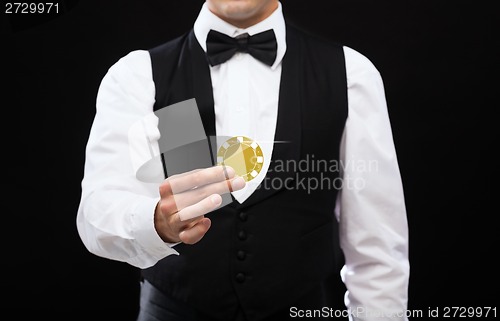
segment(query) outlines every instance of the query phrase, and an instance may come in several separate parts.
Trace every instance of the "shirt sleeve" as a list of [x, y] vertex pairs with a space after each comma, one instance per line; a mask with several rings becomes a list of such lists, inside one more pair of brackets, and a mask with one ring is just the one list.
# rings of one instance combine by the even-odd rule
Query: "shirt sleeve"
[[[146, 268], [152, 266], [167, 255], [178, 254], [170, 245], [162, 241], [154, 228], [154, 213], [156, 205], [159, 200], [159, 182], [154, 180], [145, 181], [137, 174], [141, 165], [158, 154], [158, 140], [157, 119], [152, 111], [154, 101], [155, 89], [152, 74], [150, 57], [148, 51], [138, 50], [130, 53], [119, 60], [110, 68], [100, 84], [96, 101], [96, 112], [85, 151], [85, 159], [84, 176], [81, 184], [82, 192], [76, 220], [78, 232], [86, 248], [92, 253], [99, 256], [128, 263], [139, 268]], [[148, 166], [150, 171], [163, 174], [161, 164], [153, 161]]]
[[341, 272], [341, 276], [346, 286], [345, 304], [351, 313], [350, 320], [406, 320], [409, 273], [408, 246], [408, 228], [402, 181], [399, 170], [382, 80], [379, 72], [367, 58], [351, 48], [344, 47], [347, 74], [349, 110], [341, 145], [340, 159], [342, 167], [343, 188], [338, 196], [336, 214], [339, 221], [340, 244], [345, 256], [345, 264]]

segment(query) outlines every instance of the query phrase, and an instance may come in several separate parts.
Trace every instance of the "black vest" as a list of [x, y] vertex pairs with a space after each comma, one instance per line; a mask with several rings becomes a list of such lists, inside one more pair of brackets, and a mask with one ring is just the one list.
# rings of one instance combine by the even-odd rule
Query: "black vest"
[[[339, 158], [339, 146], [347, 115], [347, 86], [343, 46], [315, 38], [287, 24], [287, 50], [283, 60], [275, 141], [289, 141], [274, 145], [271, 167], [260, 187], [243, 203], [234, 202], [207, 215], [212, 221], [212, 226], [203, 239], [195, 245], [178, 244], [176, 248], [180, 254], [166, 257], [153, 266], [142, 271], [143, 277], [170, 296], [183, 301], [218, 320], [230, 320], [239, 304], [249, 320], [259, 320], [281, 309], [289, 308], [292, 303], [332, 274], [337, 276], [343, 263], [343, 258], [339, 247], [337, 223], [334, 214], [338, 183], [338, 172], [334, 167]], [[215, 136], [215, 114], [209, 67], [204, 53], [191, 30], [187, 34], [150, 50], [156, 93], [155, 110], [195, 97], [207, 136]]]

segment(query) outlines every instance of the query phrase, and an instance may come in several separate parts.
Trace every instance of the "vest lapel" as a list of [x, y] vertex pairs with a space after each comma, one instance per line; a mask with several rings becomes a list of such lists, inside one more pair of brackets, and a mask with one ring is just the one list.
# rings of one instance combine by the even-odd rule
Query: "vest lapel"
[[215, 124], [214, 102], [211, 79], [209, 67], [205, 53], [196, 39], [193, 31], [191, 31], [188, 38], [189, 54], [191, 52], [190, 59], [185, 62], [191, 67], [190, 73], [192, 81], [192, 92], [197, 103], [204, 127], [206, 133], [208, 137], [212, 137], [216, 135]]

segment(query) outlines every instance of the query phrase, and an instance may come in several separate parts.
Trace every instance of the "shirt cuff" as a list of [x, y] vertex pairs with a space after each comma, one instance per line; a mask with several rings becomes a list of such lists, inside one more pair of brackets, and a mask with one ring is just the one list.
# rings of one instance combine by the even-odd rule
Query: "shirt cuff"
[[132, 232], [135, 238], [145, 252], [155, 257], [159, 260], [169, 255], [173, 254], [177, 255], [179, 254], [173, 247], [179, 243], [170, 243], [164, 242], [158, 234], [154, 226], [154, 215], [156, 206], [160, 198], [150, 198], [144, 197], [138, 204], [133, 211], [131, 219], [132, 221]]

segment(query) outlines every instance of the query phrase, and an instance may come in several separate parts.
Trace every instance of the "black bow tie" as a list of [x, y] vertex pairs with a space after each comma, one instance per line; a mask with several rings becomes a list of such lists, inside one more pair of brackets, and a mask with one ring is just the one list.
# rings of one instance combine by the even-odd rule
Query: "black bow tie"
[[248, 53], [265, 64], [272, 66], [277, 57], [277, 44], [275, 35], [273, 30], [271, 29], [251, 36], [247, 33], [238, 36], [234, 38], [211, 29], [207, 37], [207, 54], [208, 60], [211, 66], [215, 66], [224, 62], [231, 58], [236, 52], [241, 52]]

